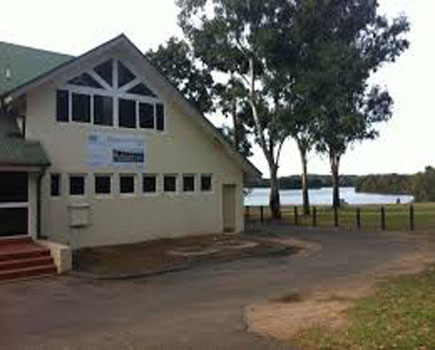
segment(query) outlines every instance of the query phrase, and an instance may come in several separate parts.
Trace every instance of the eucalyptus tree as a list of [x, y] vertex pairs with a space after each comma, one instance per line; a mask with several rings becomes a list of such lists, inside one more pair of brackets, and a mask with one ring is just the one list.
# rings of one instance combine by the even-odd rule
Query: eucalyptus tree
[[293, 14], [293, 2], [286, 0], [271, 0], [267, 1], [245, 0], [176, 0], [180, 9], [179, 22], [185, 34], [192, 44], [196, 56], [200, 58], [210, 69], [223, 73], [235, 80], [243, 86], [243, 94], [239, 102], [248, 104], [255, 138], [267, 161], [271, 179], [270, 206], [273, 218], [281, 218], [278, 175], [279, 162], [282, 146], [288, 135], [282, 127], [281, 108], [276, 102], [273, 96], [263, 89], [265, 77], [271, 73], [268, 61], [271, 53], [268, 49], [268, 42], [276, 40], [276, 36], [281, 35], [277, 28], [283, 23], [290, 25]]
[[193, 52], [188, 43], [175, 37], [171, 37], [165, 45], [161, 45], [155, 50], [150, 50], [144, 54], [152, 64], [161, 71], [161, 72], [169, 81], [176, 88], [202, 113], [211, 112], [214, 108], [213, 98], [214, 80], [210, 70], [198, 59], [194, 57]]
[[377, 123], [391, 119], [393, 101], [386, 88], [369, 84], [369, 78], [386, 63], [393, 62], [408, 48], [409, 44], [404, 35], [409, 29], [409, 22], [403, 16], [390, 20], [378, 13], [378, 2], [374, 0], [367, 1], [353, 0], [297, 0], [295, 22], [295, 30], [301, 43], [309, 69], [302, 70], [311, 83], [306, 85], [310, 102], [315, 100], [316, 126], [315, 140], [317, 150], [328, 155], [333, 179], [333, 206], [340, 207], [339, 186], [339, 169], [341, 158], [353, 143], [367, 139], [372, 139], [378, 136]]

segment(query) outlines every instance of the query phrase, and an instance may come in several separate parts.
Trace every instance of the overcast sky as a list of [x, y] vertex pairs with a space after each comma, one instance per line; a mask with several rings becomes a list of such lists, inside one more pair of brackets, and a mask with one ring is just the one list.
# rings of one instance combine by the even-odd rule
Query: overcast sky
[[[435, 115], [433, 106], [435, 73], [435, 19], [435, 0], [380, 0], [382, 11], [392, 16], [405, 12], [411, 22], [412, 30], [409, 36], [411, 47], [399, 60], [396, 64], [385, 67], [374, 79], [379, 83], [388, 87], [395, 101], [393, 119], [381, 129], [381, 135], [379, 139], [358, 144], [346, 154], [342, 162], [342, 173], [351, 174], [384, 173], [392, 172], [411, 173], [423, 170], [426, 165], [435, 165]], [[122, 0], [124, 1], [77, 0], [68, 2], [53, 0], [27, 1], [15, 0], [2, 7], [2, 18], [0, 22], [0, 41], [4, 41], [76, 55], [80, 54], [124, 32], [142, 51], [156, 47], [172, 35], [182, 36], [176, 23], [177, 9], [173, 0], [145, 1]], [[289, 141], [283, 149], [280, 171], [280, 175], [300, 173], [300, 163], [297, 151], [293, 142]], [[329, 173], [328, 160], [312, 153], [310, 157], [309, 169], [310, 173]], [[264, 158], [257, 148], [252, 160], [267, 176], [268, 172]], [[221, 118], [211, 116], [212, 122], [219, 126]]]

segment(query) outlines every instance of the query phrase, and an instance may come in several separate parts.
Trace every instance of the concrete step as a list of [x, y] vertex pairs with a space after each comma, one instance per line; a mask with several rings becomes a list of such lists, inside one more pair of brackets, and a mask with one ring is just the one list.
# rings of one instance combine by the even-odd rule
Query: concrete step
[[0, 261], [14, 260], [23, 259], [37, 258], [39, 257], [50, 256], [50, 252], [47, 248], [31, 243], [32, 244], [20, 243], [18, 244], [10, 244], [0, 247]]
[[31, 267], [11, 269], [9, 270], [0, 271], [0, 281], [8, 281], [18, 279], [33, 277], [38, 277], [46, 275], [53, 275], [57, 273], [56, 267], [52, 263], [47, 265], [35, 266]]
[[0, 271], [10, 270], [31, 267], [43, 266], [50, 265], [54, 265], [54, 262], [51, 256], [45, 256], [44, 254], [44, 256], [32, 258], [18, 259], [12, 259], [8, 260], [0, 261]]
[[30, 236], [16, 236], [18, 237], [13, 237], [1, 238], [0, 236], [0, 247], [5, 245], [21, 243], [32, 243], [32, 240]]

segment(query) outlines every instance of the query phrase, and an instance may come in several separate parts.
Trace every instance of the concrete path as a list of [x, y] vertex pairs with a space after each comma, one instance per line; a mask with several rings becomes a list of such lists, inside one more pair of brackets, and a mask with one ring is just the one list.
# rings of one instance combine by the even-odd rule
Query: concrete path
[[323, 249], [308, 256], [299, 255], [286, 257], [254, 259], [219, 264], [151, 278], [122, 281], [93, 281], [70, 277], [48, 278], [17, 283], [0, 285], [0, 349], [9, 350], [22, 349], [73, 350], [90, 349], [94, 350], [153, 349], [213, 349], [264, 350], [289, 348], [246, 332], [243, 320], [243, 308], [247, 305], [298, 290], [305, 290], [339, 282], [367, 271], [434, 242], [430, 236], [392, 233], [351, 232], [318, 230], [292, 231], [284, 226], [264, 226], [265, 230], [319, 243]]

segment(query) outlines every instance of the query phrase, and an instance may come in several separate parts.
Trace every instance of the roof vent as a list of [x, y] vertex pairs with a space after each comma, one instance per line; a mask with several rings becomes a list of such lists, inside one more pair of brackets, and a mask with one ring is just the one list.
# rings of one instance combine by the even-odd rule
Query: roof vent
[[5, 72], [5, 76], [7, 80], [10, 80], [12, 77], [12, 73], [10, 68], [6, 68]]

